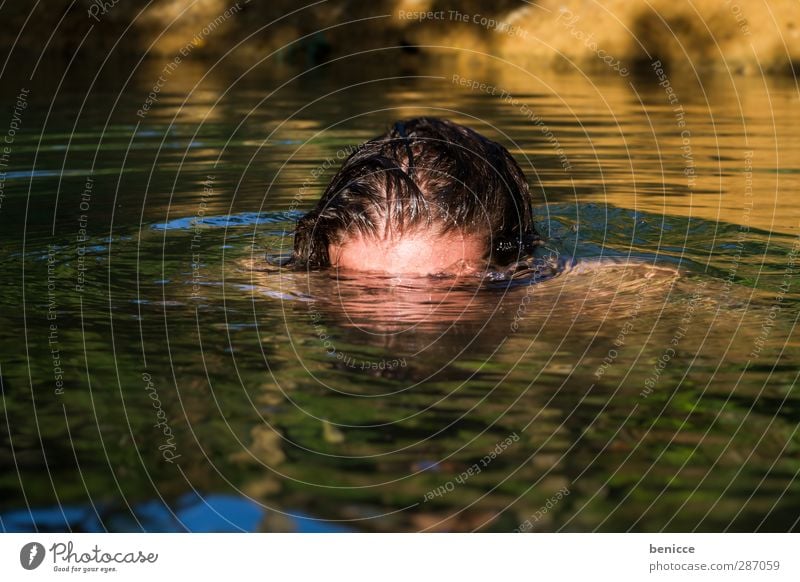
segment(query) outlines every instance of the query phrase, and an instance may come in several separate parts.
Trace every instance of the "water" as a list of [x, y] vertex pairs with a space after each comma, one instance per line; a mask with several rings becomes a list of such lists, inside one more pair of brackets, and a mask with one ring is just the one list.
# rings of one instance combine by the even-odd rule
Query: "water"
[[[799, 515], [798, 281], [800, 157], [797, 87], [785, 80], [707, 79], [701, 88], [684, 79], [673, 79], [680, 110], [651, 78], [522, 75], [518, 71], [484, 68], [471, 75], [512, 95], [507, 99], [453, 85], [451, 73], [401, 77], [322, 70], [288, 82], [255, 72], [241, 81], [225, 70], [176, 72], [150, 112], [137, 116], [160, 64], [125, 78], [71, 80], [57, 90], [46, 78], [35, 81], [13, 148], [0, 211], [0, 259], [4, 268], [0, 337], [3, 423], [0, 456], [0, 525], [5, 530], [140, 531], [513, 531], [796, 531]], [[290, 248], [293, 221], [312, 206], [342, 156], [396, 119], [421, 114], [445, 116], [471, 126], [510, 147], [528, 175], [537, 199], [538, 227], [564, 265], [560, 275], [537, 283], [487, 286], [468, 281], [355, 278], [278, 271], [263, 256]]]

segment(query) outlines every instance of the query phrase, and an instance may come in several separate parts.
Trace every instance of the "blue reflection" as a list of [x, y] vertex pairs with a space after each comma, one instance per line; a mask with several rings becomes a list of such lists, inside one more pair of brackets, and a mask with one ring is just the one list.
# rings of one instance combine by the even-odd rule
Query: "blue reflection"
[[[269, 511], [254, 501], [232, 495], [218, 494], [201, 495], [190, 493], [179, 498], [173, 508], [158, 499], [132, 505], [132, 513], [117, 506], [113, 508], [99, 504], [80, 506], [65, 505], [42, 508], [13, 510], [0, 514], [0, 529], [5, 532], [79, 532], [94, 533], [110, 531], [132, 532], [141, 531], [157, 533], [180, 532], [257, 532]], [[293, 515], [283, 517], [290, 530], [301, 533], [323, 533], [352, 531], [348, 528], [314, 519], [310, 516], [292, 512]]]

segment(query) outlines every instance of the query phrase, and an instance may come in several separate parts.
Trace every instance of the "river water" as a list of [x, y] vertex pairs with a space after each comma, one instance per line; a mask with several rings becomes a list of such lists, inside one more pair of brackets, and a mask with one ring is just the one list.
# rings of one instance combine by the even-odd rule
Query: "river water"
[[[800, 517], [798, 376], [800, 131], [798, 89], [790, 80], [718, 77], [697, 82], [647, 70], [640, 76], [537, 75], [503, 67], [392, 76], [324, 68], [292, 78], [182, 67], [149, 105], [146, 97], [162, 65], [146, 64], [132, 77], [40, 79], [29, 84], [6, 170], [0, 209], [0, 258], [4, 273], [0, 298], [0, 370], [3, 418], [0, 430], [0, 525], [6, 531], [757, 531], [796, 531]], [[530, 179], [546, 250], [563, 262], [558, 276], [531, 284], [489, 286], [445, 279], [351, 278], [283, 271], [267, 264], [264, 255], [290, 248], [293, 222], [312, 206], [339, 163], [357, 144], [384, 131], [394, 119], [433, 114], [466, 124], [508, 146]], [[3, 101], [14, 104], [19, 86], [8, 86]]]

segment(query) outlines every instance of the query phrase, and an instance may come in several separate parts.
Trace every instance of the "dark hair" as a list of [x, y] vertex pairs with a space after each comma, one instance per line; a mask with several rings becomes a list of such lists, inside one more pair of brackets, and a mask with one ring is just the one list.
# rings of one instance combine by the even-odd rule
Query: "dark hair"
[[486, 236], [487, 258], [496, 264], [508, 264], [530, 254], [540, 238], [534, 227], [530, 192], [523, 173], [508, 151], [501, 145], [464, 126], [443, 119], [421, 117], [395, 123], [389, 132], [362, 145], [343, 164], [328, 186], [315, 208], [299, 220], [296, 226], [292, 262], [297, 267], [320, 268], [331, 266], [327, 245], [342, 242], [348, 233], [381, 238], [389, 234], [399, 234], [420, 228], [436, 228], [440, 234], [453, 231]]

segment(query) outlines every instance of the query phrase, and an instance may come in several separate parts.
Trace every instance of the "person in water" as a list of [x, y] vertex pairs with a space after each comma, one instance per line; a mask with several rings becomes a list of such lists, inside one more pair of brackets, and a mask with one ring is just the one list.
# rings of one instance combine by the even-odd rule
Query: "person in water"
[[422, 276], [429, 275], [476, 273], [495, 265], [506, 265], [528, 258], [541, 240], [534, 226], [531, 196], [524, 174], [506, 148], [469, 128], [443, 119], [422, 117], [396, 122], [387, 133], [363, 144], [347, 159], [328, 185], [316, 207], [298, 220], [291, 263], [299, 268], [314, 269], [329, 268]]

